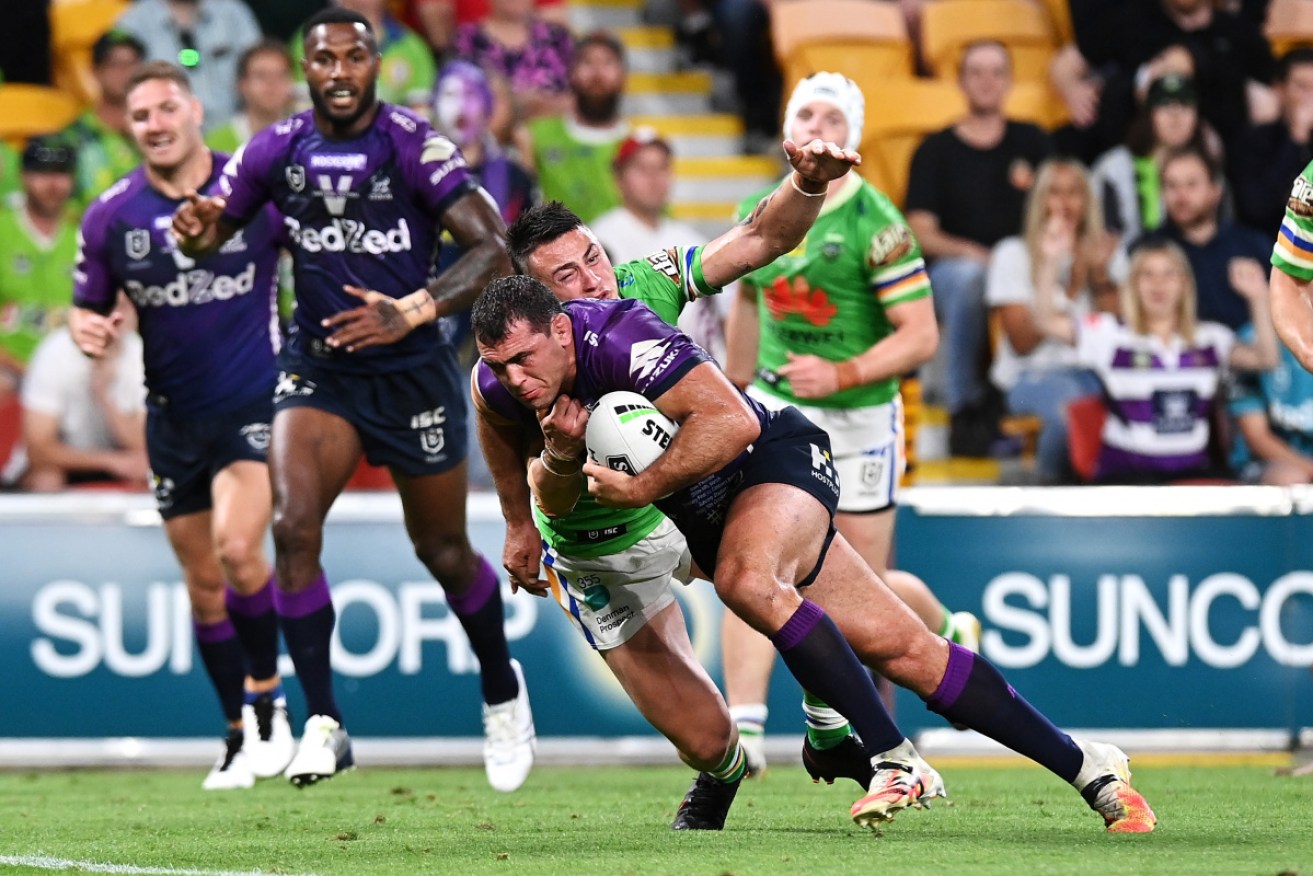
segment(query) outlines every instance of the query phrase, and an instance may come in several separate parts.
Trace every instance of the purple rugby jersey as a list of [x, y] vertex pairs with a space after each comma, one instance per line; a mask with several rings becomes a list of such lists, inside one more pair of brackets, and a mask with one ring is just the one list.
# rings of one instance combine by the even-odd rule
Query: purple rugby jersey
[[[143, 340], [146, 384], [153, 397], [165, 397], [169, 412], [181, 414], [221, 413], [270, 395], [276, 377], [275, 356], [279, 343], [276, 302], [278, 253], [283, 238], [281, 218], [272, 207], [260, 211], [249, 225], [214, 254], [195, 261], [180, 254], [170, 229], [173, 214], [182, 201], [168, 198], [151, 186], [140, 167], [110, 186], [88, 209], [82, 221], [75, 273], [74, 305], [108, 315], [121, 288], [135, 304]], [[228, 156], [214, 152], [214, 169], [207, 185], [215, 183]]]
[[312, 111], [305, 111], [257, 133], [225, 166], [218, 193], [227, 198], [226, 220], [242, 226], [270, 200], [284, 217], [292, 243], [297, 309], [289, 345], [323, 358], [323, 366], [352, 371], [402, 370], [431, 357], [433, 346], [445, 342], [435, 323], [420, 327], [396, 344], [366, 348], [354, 354], [328, 351], [321, 341], [331, 333], [319, 325], [324, 318], [362, 305], [342, 289], [347, 284], [378, 291], [398, 299], [421, 288], [431, 279], [441, 231], [439, 219], [448, 207], [477, 186], [456, 146], [412, 112], [381, 102], [376, 119], [364, 133], [350, 140], [327, 137], [315, 127]]
[[[605, 393], [622, 390], [633, 391], [655, 401], [696, 365], [715, 361], [682, 332], [668, 324], [638, 299], [607, 300], [577, 299], [563, 305], [572, 320], [576, 362], [575, 382], [568, 395], [586, 405], [592, 405]], [[751, 447], [724, 468], [654, 504], [681, 527], [719, 522], [737, 480], [736, 476], [752, 452]], [[536, 415], [509, 393], [483, 361], [478, 362], [476, 380], [481, 395], [491, 409], [502, 416], [537, 429]], [[741, 394], [765, 431], [770, 414], [756, 401]]]

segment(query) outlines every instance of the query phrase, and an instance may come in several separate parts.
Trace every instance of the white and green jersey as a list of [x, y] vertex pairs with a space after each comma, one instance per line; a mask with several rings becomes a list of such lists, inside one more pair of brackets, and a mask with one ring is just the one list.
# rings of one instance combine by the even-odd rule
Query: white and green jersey
[[1313, 163], [1310, 163], [1295, 180], [1271, 258], [1271, 264], [1291, 276], [1303, 281], [1313, 280]]
[[[647, 536], [663, 522], [665, 516], [651, 505], [636, 509], [615, 509], [603, 507], [585, 491], [569, 515], [550, 519], [535, 504], [533, 510], [536, 526], [548, 545], [557, 553], [578, 557], [596, 557], [623, 552]], [[702, 275], [701, 246], [671, 248], [615, 267], [620, 297], [642, 301], [664, 321], [674, 326], [683, 307], [697, 297], [718, 293], [719, 289], [709, 286]]]
[[[896, 396], [899, 386], [897, 377], [843, 390], [825, 398], [801, 400], [794, 395], [788, 380], [779, 376], [777, 369], [788, 361], [788, 353], [815, 355], [831, 361], [844, 361], [862, 353], [895, 331], [886, 311], [896, 305], [930, 296], [931, 290], [920, 248], [901, 213], [884, 194], [852, 173], [843, 188], [827, 202], [799, 247], [743, 279], [757, 289], [760, 330], [756, 386], [790, 402], [830, 408], [868, 407], [885, 404]], [[776, 185], [742, 201], [738, 218], [746, 218]]]

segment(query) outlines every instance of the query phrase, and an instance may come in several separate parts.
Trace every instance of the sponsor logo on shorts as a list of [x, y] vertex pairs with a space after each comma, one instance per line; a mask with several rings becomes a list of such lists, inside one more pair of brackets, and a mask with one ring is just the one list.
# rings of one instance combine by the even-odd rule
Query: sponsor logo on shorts
[[[610, 603], [610, 590], [604, 585], [599, 583], [581, 587], [584, 603], [595, 612], [600, 611]], [[581, 585], [585, 582], [580, 581]]]
[[445, 430], [440, 426], [421, 430], [420, 439], [420, 445], [426, 456], [426, 462], [438, 461], [438, 456], [445, 446]]
[[860, 481], [865, 488], [874, 488], [883, 482], [885, 463], [884, 459], [869, 459], [862, 462], [860, 470]]
[[274, 402], [278, 403], [293, 397], [304, 397], [312, 395], [317, 388], [315, 382], [306, 379], [299, 374], [280, 371], [279, 378], [274, 390]]
[[159, 510], [164, 511], [168, 510], [173, 505], [173, 495], [175, 488], [175, 483], [172, 478], [162, 477], [152, 473], [151, 478], [152, 490], [156, 499]]
[[634, 614], [633, 608], [629, 606], [621, 606], [606, 614], [596, 616], [598, 632], [610, 632], [622, 626], [633, 618]]
[[812, 470], [812, 476], [838, 494], [837, 478], [830, 450], [822, 448], [814, 443], [810, 443], [810, 447]]
[[267, 452], [270, 442], [270, 424], [265, 422], [257, 422], [245, 425], [240, 429], [240, 433], [254, 450], [261, 452]]

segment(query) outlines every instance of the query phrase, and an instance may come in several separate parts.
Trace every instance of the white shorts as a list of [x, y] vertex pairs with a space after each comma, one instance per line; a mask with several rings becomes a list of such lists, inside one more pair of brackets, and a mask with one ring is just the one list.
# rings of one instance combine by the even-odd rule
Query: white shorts
[[[889, 403], [859, 408], [826, 408], [794, 404], [810, 421], [824, 430], [830, 437], [832, 455], [840, 484], [839, 513], [871, 513], [891, 508], [896, 504], [900, 481], [906, 468], [905, 438], [901, 395], [896, 395]], [[750, 385], [748, 394], [769, 409], [778, 410], [790, 405], [788, 401]]]
[[617, 647], [637, 633], [650, 619], [671, 604], [675, 597], [671, 587], [672, 579], [684, 584], [689, 580], [691, 559], [683, 536], [668, 519], [644, 538], [622, 553], [590, 558], [561, 555], [544, 543], [542, 562], [545, 576], [550, 583], [553, 595], [593, 648], [600, 651]]

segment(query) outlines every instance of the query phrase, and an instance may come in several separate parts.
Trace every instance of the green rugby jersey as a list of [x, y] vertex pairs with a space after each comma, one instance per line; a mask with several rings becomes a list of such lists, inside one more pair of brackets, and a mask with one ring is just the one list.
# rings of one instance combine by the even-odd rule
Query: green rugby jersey
[[[547, 517], [534, 503], [533, 511], [536, 525], [548, 545], [558, 553], [585, 558], [616, 554], [628, 549], [652, 532], [664, 519], [664, 515], [651, 505], [636, 509], [615, 509], [602, 507], [585, 491], [570, 514], [556, 518]], [[684, 305], [698, 296], [713, 294], [721, 291], [708, 285], [702, 273], [701, 246], [674, 247], [616, 267], [615, 272], [621, 297], [641, 300], [666, 322], [675, 324]]]
[[1295, 181], [1277, 237], [1270, 264], [1301, 281], [1313, 281], [1313, 163], [1309, 163]]
[[18, 361], [27, 363], [40, 340], [63, 323], [73, 292], [73, 267], [76, 261], [78, 226], [69, 219], [62, 222], [53, 240], [45, 240], [31, 225], [24, 208], [0, 208], [0, 348]]
[[[829, 200], [798, 248], [743, 278], [757, 289], [760, 335], [755, 386], [793, 403], [832, 408], [867, 407], [887, 403], [898, 394], [899, 383], [896, 377], [847, 389], [821, 399], [797, 399], [787, 380], [776, 375], [789, 353], [815, 355], [834, 362], [852, 359], [895, 331], [886, 313], [887, 307], [930, 296], [930, 286], [920, 248], [901, 213], [884, 194], [852, 173], [838, 196]], [[739, 207], [739, 220], [749, 215], [763, 197], [778, 186], [773, 186], [744, 200]]]
[[586, 142], [571, 131], [565, 116], [560, 115], [533, 119], [526, 124], [532, 139], [533, 157], [543, 201], [559, 200], [578, 215], [586, 224], [622, 202], [614, 179], [612, 163], [619, 145], [628, 132], [624, 127], [616, 128], [613, 138], [609, 136], [596, 142]]

